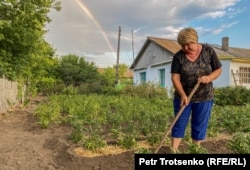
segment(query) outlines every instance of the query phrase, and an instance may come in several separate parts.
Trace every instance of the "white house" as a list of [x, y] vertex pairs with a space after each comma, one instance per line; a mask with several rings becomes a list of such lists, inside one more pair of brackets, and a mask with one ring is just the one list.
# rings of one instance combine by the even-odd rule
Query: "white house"
[[[159, 85], [168, 89], [172, 88], [171, 76], [170, 71], [171, 63], [173, 55], [176, 52], [181, 48], [179, 44], [174, 40], [152, 37], [148, 37], [135, 59], [130, 67], [134, 72], [134, 84], [137, 85], [148, 82], [154, 83]], [[218, 87], [235, 86], [241, 85], [250, 88], [250, 49], [238, 48], [233, 47], [229, 47], [229, 37], [223, 37], [221, 46], [212, 44], [208, 44], [213, 47], [217, 54], [222, 64], [222, 74], [218, 79], [214, 81], [214, 87]]]

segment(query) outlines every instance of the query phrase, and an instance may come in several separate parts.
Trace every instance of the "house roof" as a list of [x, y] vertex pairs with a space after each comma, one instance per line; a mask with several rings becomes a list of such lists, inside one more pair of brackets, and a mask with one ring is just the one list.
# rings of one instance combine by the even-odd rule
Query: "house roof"
[[227, 56], [239, 58], [246, 58], [250, 59], [250, 49], [243, 48], [231, 47], [228, 48], [228, 51], [225, 51], [221, 49], [221, 46], [212, 44], [208, 44], [210, 45], [214, 48], [218, 56]]
[[[137, 64], [141, 57], [143, 53], [150, 43], [154, 43], [157, 45], [173, 54], [177, 52], [177, 51], [181, 49], [181, 47], [176, 40], [166, 39], [154, 37], [148, 37], [141, 49], [137, 55], [134, 61], [130, 67], [130, 69], [134, 69], [135, 65]], [[241, 48], [233, 47], [228, 47], [228, 50], [226, 51], [222, 50], [222, 46], [221, 46], [214, 44], [210, 44], [208, 45], [212, 46], [219, 57], [241, 58], [245, 58], [250, 60], [250, 49]]]
[[163, 48], [171, 52], [171, 53], [175, 53], [182, 48], [181, 47], [177, 42], [178, 41], [167, 39], [158, 38], [152, 37], [148, 37], [148, 38], [150, 41], [155, 43], [159, 45]]

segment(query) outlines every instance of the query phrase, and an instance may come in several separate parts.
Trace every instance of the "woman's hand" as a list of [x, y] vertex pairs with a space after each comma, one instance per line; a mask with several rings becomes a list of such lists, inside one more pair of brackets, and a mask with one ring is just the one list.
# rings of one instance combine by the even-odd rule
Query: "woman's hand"
[[189, 103], [188, 97], [185, 95], [181, 96], [181, 98], [180, 105], [183, 106], [187, 106]]
[[198, 79], [198, 80], [200, 83], [207, 84], [211, 82], [213, 80], [208, 76], [203, 76]]

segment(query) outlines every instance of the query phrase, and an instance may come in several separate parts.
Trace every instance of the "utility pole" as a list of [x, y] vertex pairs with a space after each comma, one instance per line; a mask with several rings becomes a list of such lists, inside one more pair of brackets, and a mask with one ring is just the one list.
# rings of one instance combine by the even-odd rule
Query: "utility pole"
[[134, 31], [132, 29], [132, 46], [133, 58], [133, 62], [134, 60], [134, 38], [133, 33]]
[[134, 73], [134, 68], [135, 70], [134, 66], [135, 68], [135, 63], [134, 50], [134, 32], [132, 29], [132, 47], [133, 59], [133, 63], [132, 61], [133, 66], [133, 70], [134, 78], [133, 77], [134, 81], [137, 81], [137, 74]]
[[119, 76], [119, 60], [120, 46], [120, 41], [121, 31], [121, 27], [119, 26], [118, 36], [118, 40], [117, 55], [116, 70], [116, 80], [115, 84], [117, 85], [118, 84]]

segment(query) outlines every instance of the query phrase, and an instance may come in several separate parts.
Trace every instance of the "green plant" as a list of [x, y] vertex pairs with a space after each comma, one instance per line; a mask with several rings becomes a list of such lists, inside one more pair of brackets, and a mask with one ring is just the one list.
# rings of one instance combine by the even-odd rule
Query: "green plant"
[[233, 139], [227, 144], [227, 147], [233, 151], [234, 153], [239, 154], [249, 154], [250, 152], [250, 134], [247, 134], [239, 133], [235, 135], [234, 135]]
[[147, 141], [151, 144], [149, 145], [153, 145], [159, 143], [161, 141], [161, 137], [159, 133], [155, 133], [150, 135], [147, 137]]
[[[101, 141], [110, 140], [117, 142], [121, 146], [125, 148], [130, 149], [136, 146], [139, 139], [145, 139], [152, 145], [159, 143], [165, 131], [169, 126], [173, 119], [173, 104], [172, 99], [165, 98], [155, 95], [158, 97], [144, 97], [137, 95], [130, 94], [112, 95], [89, 94], [73, 95], [62, 94], [60, 95], [52, 95], [37, 107], [35, 112], [42, 127], [48, 127], [49, 123], [67, 124], [75, 129], [72, 131], [71, 138], [74, 143], [85, 142], [86, 148], [95, 149], [100, 145]], [[212, 111], [211, 118], [209, 123], [208, 136], [217, 137], [215, 136], [221, 133], [225, 133], [232, 134], [236, 132], [249, 132], [250, 128], [249, 120], [250, 104], [247, 104], [243, 106], [234, 106], [230, 105], [222, 106], [215, 104]], [[197, 148], [190, 144], [189, 153], [204, 153], [203, 148]], [[189, 122], [186, 132], [185, 140], [190, 140], [190, 124]], [[91, 136], [91, 138], [86, 138], [86, 136]], [[141, 92], [144, 90], [140, 89], [138, 90]]]
[[199, 145], [195, 143], [194, 144], [191, 140], [189, 141], [188, 142], [188, 151], [185, 153], [190, 154], [207, 154], [208, 152], [205, 148], [200, 145]]
[[111, 129], [111, 132], [112, 138], [117, 139], [120, 137], [120, 131], [116, 129]]
[[70, 138], [73, 142], [74, 143], [78, 143], [83, 140], [83, 133], [81, 129], [75, 129], [71, 132], [70, 137]]
[[133, 148], [133, 147], [137, 146], [137, 142], [134, 136], [132, 135], [128, 135], [123, 137], [119, 140], [118, 144], [124, 148], [129, 149]]
[[239, 106], [245, 105], [245, 104], [250, 102], [250, 90], [243, 86], [239, 86], [235, 87], [228, 86], [226, 87], [216, 88], [215, 91], [215, 102], [217, 105], [224, 106], [228, 105]]
[[74, 95], [78, 94], [78, 92], [77, 88], [76, 88], [72, 85], [70, 85], [65, 88], [64, 89], [62, 93], [65, 94], [70, 95]]
[[96, 151], [98, 149], [105, 147], [107, 144], [105, 140], [104, 142], [103, 138], [102, 140], [100, 136], [96, 135], [92, 136], [90, 136], [83, 139], [83, 144], [84, 148], [88, 149], [89, 150]]
[[60, 123], [61, 119], [60, 110], [60, 105], [59, 103], [55, 101], [51, 101], [49, 106], [45, 103], [42, 104], [37, 107], [34, 113], [39, 119], [38, 123], [44, 128], [46, 128], [48, 127], [50, 123], [56, 123], [54, 124]]
[[135, 152], [135, 153], [140, 154], [150, 154], [153, 152], [149, 150], [150, 149], [144, 148], [138, 148]]

